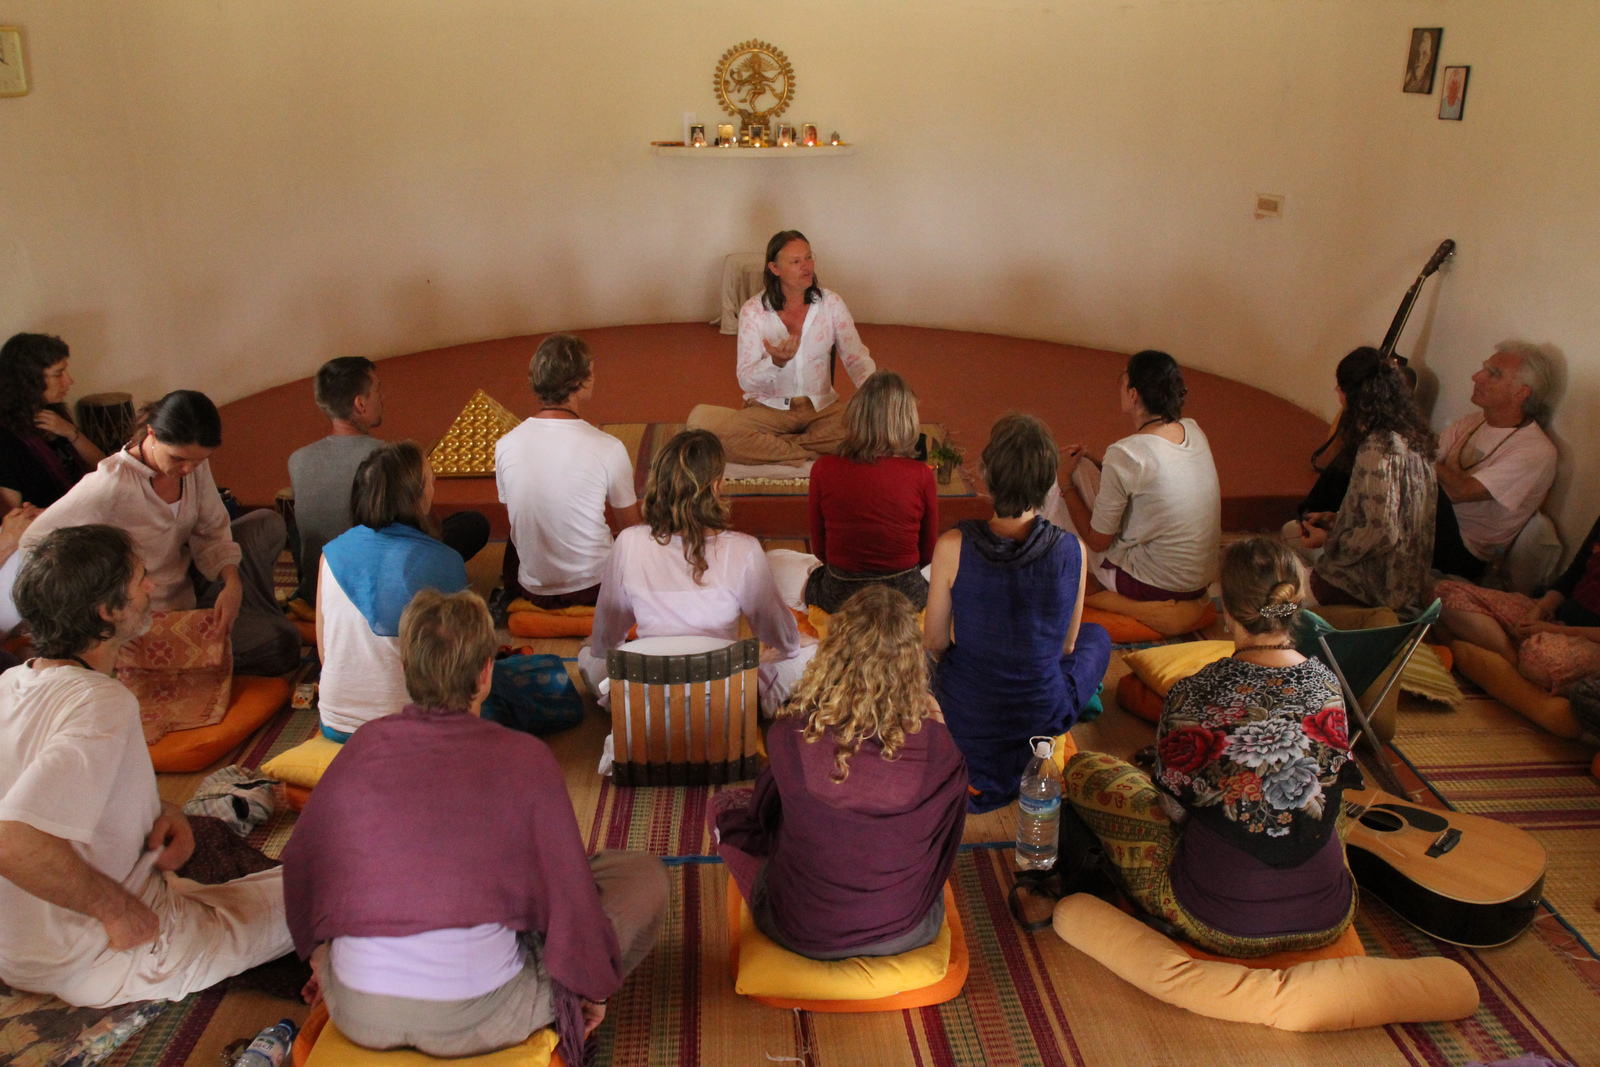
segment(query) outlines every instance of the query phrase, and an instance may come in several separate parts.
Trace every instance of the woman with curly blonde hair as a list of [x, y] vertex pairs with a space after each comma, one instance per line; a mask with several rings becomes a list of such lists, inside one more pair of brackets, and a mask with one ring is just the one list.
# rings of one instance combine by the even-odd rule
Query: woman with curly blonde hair
[[728, 529], [729, 506], [722, 493], [724, 456], [720, 439], [706, 430], [685, 430], [674, 437], [654, 456], [642, 503], [645, 522], [619, 533], [603, 574], [590, 644], [580, 651], [579, 664], [595, 689], [605, 674], [605, 653], [624, 644], [635, 625], [639, 638], [664, 636], [738, 639], [740, 617], [747, 619], [755, 636], [775, 651], [775, 660], [760, 667], [763, 707], [777, 707], [804, 665], [795, 661], [801, 650], [796, 619], [779, 594], [763, 550], [755, 537]]
[[722, 854], [759, 928], [769, 938], [796, 953], [816, 959], [895, 955], [932, 942], [944, 922], [942, 890], [963, 835], [967, 793], [966, 766], [930, 694], [915, 609], [902, 593], [877, 584], [857, 592], [842, 605], [795, 693], [767, 734], [768, 765], [751, 790], [728, 790], [717, 795], [711, 816]]

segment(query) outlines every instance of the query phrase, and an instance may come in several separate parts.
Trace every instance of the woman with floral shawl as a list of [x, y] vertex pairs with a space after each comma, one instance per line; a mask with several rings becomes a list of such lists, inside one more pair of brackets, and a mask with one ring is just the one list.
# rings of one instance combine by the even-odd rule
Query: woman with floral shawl
[[1355, 895], [1337, 828], [1342, 792], [1362, 781], [1350, 747], [1340, 683], [1324, 664], [1295, 652], [1290, 632], [1304, 592], [1304, 574], [1294, 552], [1280, 542], [1257, 537], [1232, 545], [1224, 556], [1221, 579], [1223, 603], [1237, 652], [1172, 686], [1160, 720], [1153, 778], [1115, 757], [1085, 751], [1067, 763], [1065, 796], [1114, 857], [1128, 892], [1141, 907], [1175, 925], [1186, 939], [1210, 952], [1241, 959], [1320, 947], [1338, 939], [1354, 915]]

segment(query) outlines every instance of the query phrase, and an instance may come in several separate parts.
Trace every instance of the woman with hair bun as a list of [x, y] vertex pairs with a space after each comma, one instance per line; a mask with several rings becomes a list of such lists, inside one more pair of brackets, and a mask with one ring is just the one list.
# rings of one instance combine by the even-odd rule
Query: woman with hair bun
[[912, 457], [920, 431], [916, 397], [902, 377], [888, 370], [872, 374], [848, 403], [845, 414], [847, 435], [837, 455], [819, 457], [812, 470], [809, 483], [811, 549], [824, 565], [811, 571], [805, 590], [805, 602], [831, 613], [866, 583], [885, 583], [905, 595], [919, 611], [926, 606], [929, 585], [920, 570], [931, 562], [938, 533], [938, 497], [933, 469]]
[[1349, 472], [1349, 482], [1336, 511], [1310, 512], [1303, 517], [1298, 540], [1308, 550], [1323, 549], [1313, 571], [1312, 590], [1319, 604], [1401, 608], [1420, 599], [1433, 556], [1436, 527], [1437, 484], [1434, 465], [1439, 440], [1425, 421], [1399, 368], [1369, 346], [1352, 351], [1339, 366], [1349, 372], [1341, 381], [1341, 448], [1329, 468]]
[[1067, 761], [1063, 796], [1105, 844], [1130, 895], [1142, 909], [1175, 925], [1186, 940], [1209, 952], [1239, 958], [1318, 948], [1337, 940], [1353, 917], [1356, 899], [1337, 828], [1343, 791], [1362, 784], [1353, 756], [1339, 681], [1325, 665], [1294, 650], [1293, 630], [1305, 589], [1303, 566], [1288, 545], [1261, 536], [1231, 544], [1222, 560], [1221, 586], [1226, 622], [1237, 651], [1173, 685], [1162, 710], [1152, 777], [1109, 754], [1082, 752]]
[[945, 921], [942, 890], [962, 841], [968, 781], [963, 758], [927, 688], [927, 673], [916, 613], [904, 595], [878, 584], [853, 594], [834, 617], [814, 659], [766, 737], [769, 762], [751, 790], [724, 790], [714, 798], [710, 815], [722, 855], [760, 931], [788, 950], [816, 959], [898, 955], [934, 941]]
[[673, 437], [655, 456], [644, 492], [643, 522], [618, 534], [601, 581], [591, 641], [580, 653], [580, 665], [594, 689], [605, 674], [605, 653], [624, 644], [635, 625], [639, 637], [700, 636], [737, 641], [741, 616], [748, 620], [753, 634], [776, 652], [777, 661], [761, 665], [759, 673], [763, 708], [776, 708], [803, 667], [796, 619], [778, 592], [764, 552], [755, 537], [729, 529], [729, 508], [723, 493], [724, 453], [717, 435], [705, 430], [686, 430]]
[[[1072, 527], [1099, 558], [1090, 566], [1089, 594], [1109, 590], [1133, 601], [1190, 601], [1204, 598], [1215, 575], [1221, 530], [1220, 487], [1208, 440], [1194, 419], [1181, 417], [1187, 390], [1178, 363], [1167, 353], [1147, 349], [1130, 357], [1120, 385], [1120, 409], [1128, 415], [1135, 432], [1108, 447], [1102, 462], [1086, 456], [1098, 475], [1079, 469], [1080, 486], [1059, 493]], [[1072, 446], [1063, 454], [1070, 465], [1087, 454], [1082, 446]]]
[[[299, 666], [301, 641], [297, 630], [276, 603], [272, 574], [287, 537], [283, 520], [271, 509], [252, 510], [232, 522], [212, 477], [208, 458], [222, 443], [222, 424], [217, 408], [204, 393], [179, 389], [145, 406], [131, 442], [108, 458], [33, 522], [21, 541], [25, 552], [54, 529], [98, 522], [125, 529], [156, 587], [150, 602], [154, 611], [210, 609], [216, 625], [231, 634], [234, 669], [237, 674], [279, 675]], [[198, 571], [205, 584], [198, 590], [190, 569]]]

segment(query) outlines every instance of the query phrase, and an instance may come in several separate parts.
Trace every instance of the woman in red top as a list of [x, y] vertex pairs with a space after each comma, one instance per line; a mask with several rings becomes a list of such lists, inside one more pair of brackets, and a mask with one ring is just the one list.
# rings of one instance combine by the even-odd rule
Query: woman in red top
[[937, 491], [932, 469], [912, 457], [920, 430], [916, 398], [900, 375], [880, 370], [869, 377], [849, 403], [845, 415], [848, 436], [836, 455], [822, 455], [812, 467], [809, 490], [811, 548], [823, 565], [810, 573], [805, 590], [805, 602], [833, 614], [850, 596], [868, 584], [885, 584], [905, 595], [919, 611], [926, 606], [928, 584], [920, 569], [931, 562], [939, 530]]

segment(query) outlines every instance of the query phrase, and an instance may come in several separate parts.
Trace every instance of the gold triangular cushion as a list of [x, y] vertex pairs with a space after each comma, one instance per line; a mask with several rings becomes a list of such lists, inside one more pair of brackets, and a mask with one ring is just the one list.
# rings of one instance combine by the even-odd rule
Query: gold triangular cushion
[[495, 471], [494, 454], [496, 442], [519, 424], [521, 420], [479, 388], [429, 455], [436, 477], [492, 476]]

